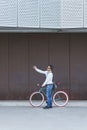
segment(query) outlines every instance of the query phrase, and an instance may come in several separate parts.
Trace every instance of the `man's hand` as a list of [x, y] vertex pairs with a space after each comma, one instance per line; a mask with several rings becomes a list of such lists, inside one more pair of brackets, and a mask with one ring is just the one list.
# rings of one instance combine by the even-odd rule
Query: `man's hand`
[[37, 66], [33, 66], [33, 69], [36, 70]]
[[45, 87], [43, 85], [40, 87]]

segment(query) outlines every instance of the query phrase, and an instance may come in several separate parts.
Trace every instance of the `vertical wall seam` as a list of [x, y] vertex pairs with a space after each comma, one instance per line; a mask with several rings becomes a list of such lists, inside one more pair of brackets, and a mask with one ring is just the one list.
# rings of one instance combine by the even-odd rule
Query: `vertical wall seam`
[[50, 41], [49, 34], [47, 34], [48, 42], [48, 65], [49, 65], [51, 61], [50, 60]]
[[10, 96], [10, 92], [9, 81], [9, 33], [8, 35], [8, 99], [10, 99], [9, 94]]
[[30, 72], [29, 74], [30, 66], [30, 62], [29, 64], [30, 60], [30, 35], [28, 35], [28, 51], [27, 49], [28, 53], [28, 80], [29, 92], [29, 94], [31, 90], [30, 81]]
[[70, 62], [71, 55], [70, 42], [71, 38], [71, 34], [69, 34], [69, 96], [71, 100], [71, 68], [70, 64], [71, 60]]

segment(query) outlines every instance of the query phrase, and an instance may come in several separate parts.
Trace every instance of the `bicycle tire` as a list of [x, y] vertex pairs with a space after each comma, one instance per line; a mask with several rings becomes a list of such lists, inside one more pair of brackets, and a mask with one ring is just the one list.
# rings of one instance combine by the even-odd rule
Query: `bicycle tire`
[[[38, 107], [42, 105], [44, 101], [44, 95], [41, 93], [37, 91], [35, 92], [34, 92], [31, 94], [29, 99], [30, 103], [33, 107]], [[36, 100], [36, 99], [33, 100], [34, 95], [35, 96], [39, 96], [38, 97], [40, 96], [40, 99]]]
[[53, 101], [55, 105], [61, 107], [65, 106], [68, 102], [69, 99], [67, 93], [63, 91], [57, 91], [53, 96]]

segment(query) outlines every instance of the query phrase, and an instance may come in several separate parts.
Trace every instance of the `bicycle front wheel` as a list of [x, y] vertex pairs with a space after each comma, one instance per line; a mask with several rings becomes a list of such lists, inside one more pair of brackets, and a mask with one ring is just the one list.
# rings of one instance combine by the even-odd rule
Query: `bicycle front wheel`
[[44, 101], [44, 95], [42, 93], [38, 92], [33, 92], [31, 95], [29, 100], [31, 105], [34, 107], [38, 107], [42, 105]]
[[55, 105], [60, 107], [65, 106], [68, 102], [69, 98], [68, 100], [68, 96], [66, 92], [62, 91], [58, 91], [54, 94], [53, 98], [53, 101]]

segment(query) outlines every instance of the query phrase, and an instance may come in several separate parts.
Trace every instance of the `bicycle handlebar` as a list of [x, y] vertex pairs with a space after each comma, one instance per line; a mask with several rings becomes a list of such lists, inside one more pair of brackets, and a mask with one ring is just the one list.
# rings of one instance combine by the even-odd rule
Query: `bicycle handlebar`
[[[60, 81], [55, 84], [59, 85], [61, 84], [61, 83]], [[37, 86], [40, 87], [41, 86], [38, 82]]]
[[39, 87], [40, 85], [38, 82], [37, 86]]

